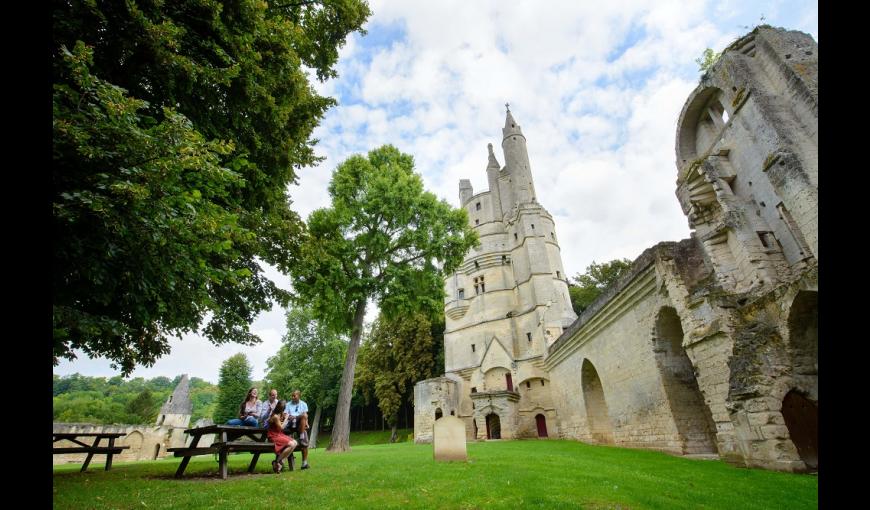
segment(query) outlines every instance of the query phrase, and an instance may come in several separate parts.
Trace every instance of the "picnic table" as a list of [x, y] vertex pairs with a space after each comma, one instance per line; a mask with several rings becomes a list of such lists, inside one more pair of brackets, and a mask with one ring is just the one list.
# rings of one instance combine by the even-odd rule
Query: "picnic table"
[[[114, 454], [119, 454], [122, 450], [130, 448], [130, 446], [115, 446], [114, 443], [116, 438], [127, 435], [124, 433], [109, 433], [105, 432], [91, 433], [59, 433], [55, 432], [53, 435], [53, 442], [55, 443], [61, 440], [68, 440], [80, 446], [73, 447], [53, 447], [53, 454], [88, 453], [80, 472], [84, 472], [87, 468], [94, 454], [103, 454], [107, 455], [105, 467], [106, 471], [110, 470], [112, 463], [112, 458]], [[90, 438], [94, 438], [93, 443], [89, 445], [78, 439], [81, 438]], [[100, 441], [104, 439], [108, 439], [108, 446], [99, 446]]]
[[[227, 457], [229, 452], [245, 452], [254, 454], [248, 469], [249, 474], [253, 472], [261, 453], [274, 453], [274, 445], [267, 437], [267, 429], [258, 427], [222, 425], [211, 425], [203, 427], [187, 429], [184, 431], [192, 437], [189, 446], [170, 448], [166, 450], [173, 452], [175, 457], [184, 457], [176, 472], [175, 477], [180, 478], [183, 474], [192, 456], [212, 454], [218, 453], [220, 473], [222, 479], [227, 479]], [[201, 437], [208, 434], [216, 434], [216, 441], [207, 447], [198, 447]], [[244, 437], [250, 439], [246, 441], [239, 440]]]

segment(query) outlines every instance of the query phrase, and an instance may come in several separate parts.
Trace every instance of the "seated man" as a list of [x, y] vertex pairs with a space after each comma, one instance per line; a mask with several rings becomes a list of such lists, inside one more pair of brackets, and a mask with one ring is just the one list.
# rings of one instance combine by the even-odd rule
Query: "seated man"
[[278, 391], [274, 388], [270, 391], [268, 399], [261, 403], [261, 408], [260, 423], [262, 423], [264, 428], [268, 428], [268, 421], [270, 418], [279, 401], [278, 398]]
[[288, 416], [284, 432], [288, 435], [292, 435], [293, 432], [299, 432], [299, 445], [302, 450], [302, 457], [303, 461], [301, 469], [308, 469], [308, 437], [307, 433], [308, 425], [307, 404], [300, 400], [301, 395], [301, 391], [297, 389], [292, 394], [292, 399], [286, 405], [285, 412]]

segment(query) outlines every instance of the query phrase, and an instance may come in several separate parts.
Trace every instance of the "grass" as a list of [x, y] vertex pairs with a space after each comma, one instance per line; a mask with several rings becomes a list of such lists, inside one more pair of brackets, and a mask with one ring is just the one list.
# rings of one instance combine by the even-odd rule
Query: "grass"
[[182, 480], [172, 478], [180, 459], [115, 464], [108, 473], [97, 463], [86, 473], [78, 473], [79, 465], [59, 465], [54, 468], [53, 499], [55, 508], [279, 508], [287, 506], [291, 493], [293, 504], [313, 508], [349, 509], [428, 508], [536, 508], [645, 509], [712, 508], [735, 509], [818, 508], [818, 479], [814, 476], [737, 468], [720, 461], [683, 459], [656, 452], [590, 445], [565, 440], [469, 442], [467, 462], [444, 463], [432, 461], [432, 446], [409, 443], [357, 446], [345, 454], [326, 453], [323, 447], [310, 452], [311, 470], [272, 474], [268, 456], [261, 457], [256, 474], [247, 475], [248, 453], [230, 456], [230, 476], [225, 482], [217, 476], [217, 463], [210, 455], [193, 458]]
[[[351, 447], [357, 446], [381, 444], [388, 444], [391, 432], [390, 428], [382, 431], [356, 431], [350, 432], [349, 440]], [[407, 429], [397, 429], [397, 443], [413, 441], [413, 429], [409, 428]], [[331, 438], [331, 432], [326, 434], [322, 433], [317, 438], [318, 445], [322, 447], [327, 447]]]

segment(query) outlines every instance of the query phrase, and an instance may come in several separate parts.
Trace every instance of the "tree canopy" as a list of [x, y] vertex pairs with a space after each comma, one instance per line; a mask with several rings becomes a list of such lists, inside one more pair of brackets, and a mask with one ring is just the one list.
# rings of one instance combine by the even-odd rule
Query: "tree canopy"
[[585, 273], [575, 275], [569, 285], [569, 293], [574, 311], [578, 315], [594, 302], [603, 291], [621, 277], [632, 266], [632, 261], [628, 259], [616, 259], [600, 264], [594, 261], [587, 267]]
[[391, 320], [381, 316], [375, 322], [367, 339], [360, 347], [359, 364], [359, 371], [356, 382], [363, 392], [368, 403], [372, 396], [377, 397], [378, 405], [392, 431], [390, 442], [395, 442], [398, 416], [403, 400], [408, 401], [413, 400], [413, 386], [418, 381], [432, 376], [434, 338], [432, 334], [432, 325], [426, 314], [417, 313], [395, 317]]
[[368, 152], [368, 157], [356, 155], [341, 163], [335, 171], [329, 186], [332, 207], [312, 211], [307, 224], [307, 235], [302, 245], [299, 263], [294, 266], [291, 275], [297, 299], [311, 307], [316, 317], [333, 330], [350, 334], [351, 338], [343, 372], [330, 451], [348, 451], [349, 413], [355, 366], [367, 301], [374, 300], [387, 318], [417, 311], [432, 312], [443, 307], [443, 277], [459, 265], [468, 249], [477, 242], [477, 235], [469, 225], [466, 212], [455, 208], [424, 189], [421, 177], [414, 172], [413, 158], [389, 144]]
[[310, 439], [312, 446], [316, 444], [316, 435], [315, 431], [319, 430], [319, 422], [325, 410], [334, 409], [336, 405], [341, 374], [347, 349], [347, 339], [320, 324], [308, 308], [294, 307], [287, 311], [286, 318], [287, 331], [282, 340], [282, 344], [277, 353], [267, 360], [267, 372], [264, 382], [264, 390], [274, 388], [279, 391], [279, 397], [289, 401], [292, 390], [298, 389], [302, 391], [302, 398], [308, 405], [310, 411], [315, 411]]
[[287, 186], [295, 182], [298, 169], [317, 163], [311, 133], [334, 100], [317, 94], [309, 82], [307, 67], [319, 80], [334, 77], [338, 51], [350, 33], [360, 31], [370, 12], [365, 0], [328, 0], [296, 3], [201, 0], [147, 1], [53, 1], [53, 183], [54, 238], [53, 277], [53, 358], [75, 359], [74, 349], [111, 359], [126, 376], [138, 364], [149, 365], [169, 351], [168, 336], [197, 331], [208, 317], [203, 334], [213, 342], [258, 343], [259, 339], [248, 330], [252, 320], [276, 300], [285, 304], [289, 296], [263, 275], [260, 260], [287, 272], [297, 255], [303, 223], [291, 209]]
[[249, 389], [254, 386], [251, 377], [252, 368], [247, 357], [241, 352], [225, 360], [222, 364], [219, 373], [217, 406], [214, 411], [213, 419], [216, 424], [222, 424], [231, 419], [238, 418], [240, 405], [245, 398]]
[[[157, 412], [175, 388], [180, 377], [176, 377], [174, 381], [162, 376], [146, 380], [140, 377], [125, 380], [119, 376], [108, 378], [83, 376], [78, 373], [66, 376], [53, 375], [53, 420], [59, 422], [83, 422], [99, 424], [143, 424], [154, 425]], [[215, 385], [196, 377], [189, 379], [192, 410], [191, 424], [204, 417], [211, 418], [218, 389]], [[141, 396], [146, 392], [151, 394], [149, 406], [147, 396]]]

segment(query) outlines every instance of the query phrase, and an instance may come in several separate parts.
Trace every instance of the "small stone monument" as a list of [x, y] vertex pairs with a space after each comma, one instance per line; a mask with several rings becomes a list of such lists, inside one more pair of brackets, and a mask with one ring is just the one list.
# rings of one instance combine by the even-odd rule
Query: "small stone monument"
[[437, 461], [467, 461], [466, 438], [466, 428], [464, 422], [460, 419], [454, 416], [443, 416], [435, 421], [434, 425], [433, 440], [434, 459]]

